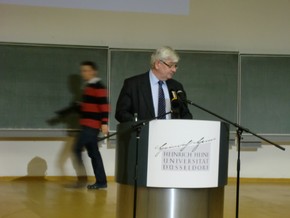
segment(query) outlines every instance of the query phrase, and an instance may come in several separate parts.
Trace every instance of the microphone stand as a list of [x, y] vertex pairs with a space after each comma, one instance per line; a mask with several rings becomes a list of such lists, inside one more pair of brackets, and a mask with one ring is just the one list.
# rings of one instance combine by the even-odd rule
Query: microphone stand
[[182, 96], [181, 92], [180, 92], [176, 94], [180, 94], [180, 100], [185, 103], [189, 104], [198, 108], [212, 115], [229, 124], [235, 127], [236, 127], [237, 150], [238, 151], [237, 164], [237, 172], [236, 191], [236, 218], [240, 217], [239, 216], [239, 202], [240, 182], [240, 173], [241, 161], [240, 157], [241, 147], [241, 141], [242, 133], [245, 132], [249, 133], [258, 138], [273, 145], [279, 149], [285, 151], [285, 148], [261, 136], [242, 126], [223, 117], [213, 112], [198, 105], [191, 101], [186, 99], [185, 96]]
[[[146, 120], [138, 122], [137, 115], [138, 114], [134, 114], [134, 118], [135, 124], [132, 125], [131, 128], [136, 131], [136, 150], [135, 155], [136, 157], [135, 162], [134, 181], [134, 189], [133, 208], [133, 218], [136, 218], [137, 212], [137, 199], [138, 175], [138, 167], [139, 161], [138, 157], [139, 149], [140, 135], [142, 127], [147, 125], [149, 122], [160, 118], [172, 113], [172, 111], [168, 111], [170, 112], [167, 112], [151, 119]], [[98, 141], [101, 141], [109, 138], [121, 132], [116, 131], [115, 133], [108, 135], [104, 137], [98, 138]]]
[[98, 137], [97, 139], [98, 143], [99, 141], [103, 141], [103, 140], [111, 138], [113, 136], [117, 135], [118, 134], [117, 130], [115, 133], [109, 134], [103, 137]]

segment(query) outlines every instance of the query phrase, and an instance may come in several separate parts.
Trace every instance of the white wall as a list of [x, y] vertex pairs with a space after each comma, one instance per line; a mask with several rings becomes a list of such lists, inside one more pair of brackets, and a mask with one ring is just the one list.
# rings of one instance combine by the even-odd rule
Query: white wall
[[164, 15], [140, 13], [128, 13], [73, 9], [47, 8], [37, 7], [0, 5], [0, 41], [15, 42], [45, 43], [91, 45], [106, 45], [113, 47], [155, 48], [160, 45], [167, 44], [179, 49], [226, 50], [235, 50], [243, 52], [264, 53], [285, 53], [290, 54], [290, 30], [289, 25], [290, 15], [289, 10], [290, 4], [288, 0], [273, 1], [269, 0], [245, 0], [241, 1], [223, 0], [205, 0], [201, 1], [191, 0], [190, 7], [190, 14], [186, 16]]
[[[285, 152], [273, 146], [269, 145], [261, 145], [263, 146], [256, 151], [241, 151], [241, 167], [240, 176], [246, 178], [290, 178], [290, 172], [289, 168], [290, 160], [290, 151], [289, 146], [282, 145], [286, 148]], [[237, 153], [236, 146], [234, 146], [230, 149], [229, 156], [229, 169], [228, 173], [229, 177], [236, 177], [237, 173]]]
[[[36, 157], [42, 158], [47, 163], [47, 176], [74, 176], [75, 174], [70, 157], [70, 150], [73, 140], [68, 137], [68, 140], [52, 141], [47, 140], [45, 141], [36, 140], [26, 141], [0, 141], [0, 176], [24, 176], [29, 175], [27, 171], [29, 162]], [[290, 149], [283, 151], [269, 145], [264, 145], [256, 151], [243, 151], [241, 154], [241, 177], [260, 178], [290, 178], [290, 170], [287, 169], [290, 165]], [[100, 149], [104, 163], [106, 172], [108, 176], [114, 176], [115, 164], [115, 149], [107, 149], [105, 144]], [[237, 156], [236, 147], [234, 146], [230, 149], [229, 158], [229, 177], [236, 177], [236, 170]], [[83, 155], [88, 174], [92, 176], [93, 173], [89, 158], [87, 156], [85, 152]], [[33, 172], [37, 175], [38, 171]]]
[[[40, 140], [10, 141], [0, 141], [0, 176], [25, 176], [29, 174], [31, 176], [40, 176], [40, 171], [35, 169], [38, 164], [41, 168], [43, 166], [39, 160], [33, 163], [32, 164], [32, 172], [28, 173], [28, 164], [36, 157], [43, 159], [47, 166], [47, 176], [75, 176], [76, 174], [72, 165], [71, 150], [74, 140], [73, 138], [67, 138], [67, 140]], [[115, 149], [108, 149], [105, 144], [101, 144], [100, 151], [102, 155], [107, 175], [110, 176], [114, 176], [115, 160]], [[93, 175], [93, 171], [91, 165], [90, 160], [85, 152], [83, 152], [84, 162], [85, 163], [88, 175]]]
[[[236, 1], [228, 0], [204, 1], [191, 0], [190, 7], [190, 14], [186, 16], [166, 15], [139, 13], [128, 13], [88, 10], [16, 6], [0, 4], [0, 42], [13, 42], [84, 45], [106, 46], [122, 48], [155, 48], [161, 45], [170, 45], [177, 49], [210, 50], [224, 50], [239, 51], [243, 53], [259, 53], [290, 54], [290, 30], [289, 25], [290, 15], [289, 11], [290, 2], [286, 0], [273, 1], [269, 0], [250, 0]], [[69, 160], [63, 161], [64, 173], [60, 169], [58, 156], [67, 144], [63, 141], [36, 141], [0, 141], [0, 176], [19, 176], [26, 175], [27, 165], [30, 160], [36, 156], [43, 158], [47, 162], [48, 168], [47, 174], [51, 176], [58, 175], [75, 175]], [[242, 166], [241, 177], [290, 178], [290, 171], [286, 169], [290, 164], [289, 151], [283, 152], [267, 145], [255, 152], [242, 152]], [[115, 149], [101, 149], [108, 175], [114, 175], [114, 165]], [[236, 152], [233, 147], [230, 151], [229, 176], [236, 176]], [[86, 164], [90, 164], [86, 157]]]

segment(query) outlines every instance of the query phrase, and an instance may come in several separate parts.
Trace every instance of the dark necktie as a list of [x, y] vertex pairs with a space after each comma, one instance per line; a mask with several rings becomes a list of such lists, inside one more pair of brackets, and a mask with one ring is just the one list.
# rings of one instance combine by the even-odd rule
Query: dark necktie
[[162, 87], [163, 83], [163, 81], [158, 81], [159, 86], [158, 103], [158, 119], [166, 119], [166, 114], [165, 116], [166, 111], [165, 98], [164, 92]]

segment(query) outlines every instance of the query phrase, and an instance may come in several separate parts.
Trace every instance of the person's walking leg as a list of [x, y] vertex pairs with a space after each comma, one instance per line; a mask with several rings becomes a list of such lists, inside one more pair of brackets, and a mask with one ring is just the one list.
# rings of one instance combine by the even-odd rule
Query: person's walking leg
[[82, 152], [84, 148], [84, 146], [86, 142], [86, 135], [85, 130], [82, 130], [73, 148], [73, 161], [72, 159], [74, 169], [75, 169], [77, 176], [77, 182], [76, 186], [85, 186], [87, 182], [87, 176], [85, 167], [83, 161], [82, 156]]
[[103, 162], [98, 146], [97, 138], [99, 131], [97, 130], [92, 129], [92, 132], [89, 137], [91, 141], [86, 144], [86, 148], [88, 152], [88, 154], [91, 159], [91, 161], [96, 180], [96, 183], [92, 185], [88, 185], [88, 189], [93, 189], [106, 188], [107, 186], [107, 182], [106, 175], [104, 167]]

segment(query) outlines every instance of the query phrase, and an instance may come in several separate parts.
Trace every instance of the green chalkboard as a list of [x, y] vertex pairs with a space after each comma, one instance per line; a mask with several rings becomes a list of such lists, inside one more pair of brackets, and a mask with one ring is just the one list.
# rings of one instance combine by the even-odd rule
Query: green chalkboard
[[290, 134], [290, 123], [288, 118], [290, 109], [290, 56], [266, 55], [241, 55], [241, 124], [251, 129], [252, 131], [260, 133], [277, 134]]
[[[226, 118], [235, 122], [237, 121], [237, 95], [238, 73], [238, 53], [234, 52], [199, 52], [181, 51], [179, 52], [181, 59], [179, 65], [180, 67], [175, 77], [179, 81], [183, 84], [186, 90], [188, 98], [194, 102]], [[218, 120], [218, 119], [207, 113], [193, 107], [191, 109], [194, 119], [211, 120]]]
[[[202, 106], [236, 122], [237, 120], [237, 96], [238, 62], [238, 52], [208, 52], [186, 51], [178, 51], [181, 58], [178, 70], [174, 78], [183, 84], [189, 99]], [[111, 60], [110, 81], [110, 95], [112, 111], [110, 122], [110, 128], [115, 130], [117, 122], [114, 118], [116, 102], [125, 78], [135, 75], [143, 73], [149, 70], [150, 57], [153, 51], [151, 50], [123, 50], [118, 49], [110, 51]], [[212, 116], [207, 114], [196, 108], [190, 107], [190, 109], [195, 119], [200, 119], [217, 120]]]
[[110, 49], [110, 74], [109, 87], [110, 97], [111, 111], [110, 115], [109, 124], [111, 130], [115, 130], [118, 123], [115, 119], [115, 112], [117, 100], [122, 87], [124, 79], [138, 74], [145, 73], [150, 65], [150, 57], [153, 51], [149, 50], [130, 50], [114, 49]]
[[73, 115], [63, 118], [56, 117], [54, 112], [66, 107], [73, 101], [80, 99], [82, 82], [79, 73], [79, 63], [85, 60], [89, 60], [97, 62], [100, 67], [101, 76], [107, 83], [107, 62], [108, 48], [102, 47], [82, 47], [64, 46], [42, 45], [6, 44], [2, 43], [0, 47], [0, 112], [1, 116], [0, 129], [74, 129], [78, 128], [77, 115]]

